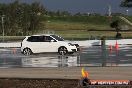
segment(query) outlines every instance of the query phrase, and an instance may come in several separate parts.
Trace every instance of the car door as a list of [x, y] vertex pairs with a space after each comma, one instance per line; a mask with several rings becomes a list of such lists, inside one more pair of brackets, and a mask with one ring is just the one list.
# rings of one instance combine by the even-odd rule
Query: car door
[[40, 42], [39, 37], [40, 36], [33, 36], [29, 37], [27, 41], [28, 41], [27, 45], [28, 43], [27, 47], [31, 49], [33, 53], [37, 53], [41, 52], [40, 49], [41, 49], [40, 44], [39, 40]]
[[[43, 50], [41, 51], [46, 52], [56, 52], [56, 45], [55, 47], [56, 43], [56, 39], [55, 41], [52, 37], [48, 36], [43, 36], [43, 43], [42, 41], [41, 45], [43, 48], [42, 47]], [[54, 41], [51, 41], [52, 40]]]

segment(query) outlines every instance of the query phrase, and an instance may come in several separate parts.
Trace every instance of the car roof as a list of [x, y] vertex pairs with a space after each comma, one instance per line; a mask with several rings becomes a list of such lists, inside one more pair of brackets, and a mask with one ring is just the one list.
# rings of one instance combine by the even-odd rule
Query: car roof
[[30, 35], [33, 36], [49, 36], [54, 34], [41, 34], [39, 35]]

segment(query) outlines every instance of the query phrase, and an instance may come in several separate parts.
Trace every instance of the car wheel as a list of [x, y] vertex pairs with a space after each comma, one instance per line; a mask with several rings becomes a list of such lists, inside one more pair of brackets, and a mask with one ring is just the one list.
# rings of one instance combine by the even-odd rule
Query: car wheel
[[66, 55], [68, 53], [67, 48], [62, 46], [62, 48], [61, 46], [58, 50], [58, 53], [61, 55]]
[[31, 55], [32, 51], [30, 50], [32, 49], [26, 48], [23, 50], [23, 54], [29, 56], [27, 55]]

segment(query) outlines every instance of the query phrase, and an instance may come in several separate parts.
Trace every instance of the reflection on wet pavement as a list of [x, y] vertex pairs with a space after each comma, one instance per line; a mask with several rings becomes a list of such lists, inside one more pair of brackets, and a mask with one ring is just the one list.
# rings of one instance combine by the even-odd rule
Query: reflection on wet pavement
[[49, 57], [51, 56], [46, 57], [34, 58], [22, 58], [22, 67], [66, 67], [73, 66], [77, 66], [77, 56], [76, 55], [74, 56], [53, 56]]
[[26, 56], [22, 55], [19, 48], [16, 48], [16, 52], [14, 54], [13, 49], [9, 48], [6, 48], [0, 49], [0, 68], [18, 67], [63, 67], [80, 66], [132, 66], [132, 46], [120, 46], [118, 51], [117, 51], [114, 49], [110, 51], [108, 47], [107, 48], [106, 50], [103, 50], [101, 46], [93, 46], [86, 48], [82, 48], [81, 52], [80, 53], [76, 53], [72, 55], [68, 55], [64, 56], [59, 55], [56, 53], [51, 53], [37, 54], [29, 56]]
[[[80, 60], [81, 67], [82, 66], [132, 66], [132, 46], [121, 46], [120, 45], [119, 50], [114, 50], [116, 49], [111, 50], [110, 51], [108, 47], [105, 51], [105, 53], [102, 49], [101, 46], [95, 46], [93, 47], [85, 48], [81, 54], [80, 57], [82, 57]], [[86, 52], [87, 50], [87, 54]]]

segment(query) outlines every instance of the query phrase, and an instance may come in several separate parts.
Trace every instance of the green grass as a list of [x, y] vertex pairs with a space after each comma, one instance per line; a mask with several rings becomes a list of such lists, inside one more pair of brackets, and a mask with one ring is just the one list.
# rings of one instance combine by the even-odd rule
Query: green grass
[[[81, 40], [96, 39], [94, 38], [99, 39], [103, 36], [106, 36], [107, 39], [114, 38], [116, 34], [116, 32], [110, 31], [89, 31], [83, 30], [85, 31], [77, 30], [74, 30], [70, 31], [55, 31], [55, 34], [62, 36], [64, 39], [73, 40]], [[5, 36], [4, 39], [5, 43], [7, 41], [21, 41], [26, 37], [24, 36]], [[132, 32], [121, 32], [121, 33], [124, 39], [125, 38], [132, 38]], [[0, 41], [3, 41], [3, 36], [0, 36]]]
[[71, 22], [75, 22], [73, 23], [78, 22], [81, 23], [79, 22], [85, 23], [98, 24], [109, 24], [109, 20], [107, 16], [54, 16], [56, 17], [52, 17], [46, 18], [51, 21], [51, 20], [54, 21], [60, 21]]
[[126, 17], [131, 23], [132, 21], [132, 16], [128, 16]]
[[[72, 33], [64, 32], [60, 32], [62, 33], [58, 32], [57, 34], [62, 36], [67, 39], [90, 39], [92, 37], [98, 39], [99, 39], [103, 36], [106, 36], [107, 39], [114, 38], [115, 38], [116, 32], [108, 31], [99, 31], [101, 32], [97, 31], [87, 31], [81, 32], [78, 31], [74, 32], [70, 32]], [[121, 33], [124, 39], [125, 38], [132, 38], [132, 32], [121, 32]]]
[[94, 24], [89, 23], [75, 22], [70, 22], [58, 21], [54, 21], [50, 20], [52, 21], [46, 23], [46, 29], [60, 30], [105, 30], [110, 29], [109, 25], [103, 24], [99, 24], [101, 25], [97, 24], [96, 25]]
[[[48, 22], [46, 22], [46, 29], [51, 29], [55, 31], [55, 33], [56, 33], [64, 37], [64, 38], [73, 39], [88, 39], [92, 36], [97, 37], [95, 38], [100, 38], [101, 36], [105, 36], [109, 38], [114, 38], [116, 34], [115, 29], [113, 29], [110, 27], [110, 23], [113, 21], [118, 20], [120, 21], [120, 25], [122, 25], [126, 23], [124, 22], [117, 16], [113, 16], [110, 22], [110, 20], [109, 20], [107, 16], [84, 16], [78, 17], [80, 16], [74, 17], [70, 16], [72, 17], [52, 17], [48, 18]], [[122, 36], [125, 38], [132, 38], [131, 32], [122, 32]], [[131, 16], [130, 17], [131, 19]], [[110, 30], [112, 31], [109, 31]]]
[[68, 16], [64, 17], [51, 17], [47, 18], [48, 22], [46, 24], [46, 28], [49, 29], [57, 30], [61, 29], [61, 30], [65, 29], [70, 30], [92, 30], [90, 29], [94, 30], [92, 29], [99, 30], [106, 30], [110, 28], [109, 25], [110, 22], [107, 16]]
[[[45, 21], [41, 23], [44, 23], [46, 28], [47, 29], [51, 30], [55, 32], [55, 34], [57, 34], [61, 36], [66, 39], [75, 40], [90, 39], [92, 35], [93, 39], [94, 38], [100, 39], [102, 36], [106, 36], [108, 38], [114, 38], [116, 34], [117, 33], [113, 30], [115, 29], [110, 28], [110, 20], [109, 22], [108, 17], [104, 16], [85, 16], [81, 17], [53, 17], [47, 18], [47, 22], [45, 24]], [[5, 39], [5, 41], [19, 41], [23, 40], [24, 37], [22, 36], [6, 36]], [[128, 32], [121, 32], [122, 36], [125, 38], [132, 38], [132, 31]], [[112, 21], [115, 20], [120, 20], [122, 25], [125, 23], [119, 19], [119, 17], [114, 16], [113, 18], [112, 16]], [[41, 33], [40, 34], [44, 33], [45, 32], [42, 32], [46, 30], [41, 30], [36, 33], [37, 34]], [[0, 36], [0, 41], [2, 41], [2, 36]], [[132, 20], [132, 16], [130, 16], [129, 19]], [[109, 31], [110, 30], [112, 31]]]
[[[113, 16], [110, 21], [109, 17], [105, 16], [67, 16], [65, 17], [50, 17], [46, 19], [49, 20], [45, 23], [47, 24], [45, 24], [47, 29], [60, 30], [109, 30], [111, 29], [110, 24], [112, 22], [116, 20], [119, 20], [120, 24], [120, 25], [124, 25], [125, 23], [125, 25], [127, 24], [123, 21], [117, 16]], [[128, 16], [127, 19], [131, 21], [132, 20], [132, 16]]]

